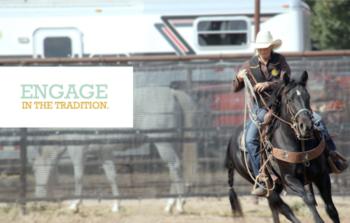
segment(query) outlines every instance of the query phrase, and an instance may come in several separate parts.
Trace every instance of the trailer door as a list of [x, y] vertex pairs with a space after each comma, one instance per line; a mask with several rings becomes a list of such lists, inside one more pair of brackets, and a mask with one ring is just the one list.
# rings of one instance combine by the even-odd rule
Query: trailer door
[[37, 58], [62, 57], [82, 57], [83, 53], [82, 37], [82, 33], [78, 29], [74, 28], [39, 28], [34, 32], [33, 37], [33, 47], [34, 57]]

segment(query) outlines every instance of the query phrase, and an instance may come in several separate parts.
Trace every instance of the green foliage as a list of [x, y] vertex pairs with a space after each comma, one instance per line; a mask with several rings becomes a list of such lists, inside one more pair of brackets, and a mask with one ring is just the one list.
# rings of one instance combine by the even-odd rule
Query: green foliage
[[321, 50], [332, 49], [350, 49], [350, 43], [349, 39], [350, 35], [350, 0], [306, 0], [306, 3], [308, 3], [312, 11], [311, 22], [311, 36], [313, 43], [316, 48]]

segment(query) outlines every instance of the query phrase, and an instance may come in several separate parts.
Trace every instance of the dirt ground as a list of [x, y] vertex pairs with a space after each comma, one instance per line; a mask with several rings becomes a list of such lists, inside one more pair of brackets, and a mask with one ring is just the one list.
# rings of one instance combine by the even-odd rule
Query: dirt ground
[[[272, 222], [271, 216], [265, 199], [260, 199], [256, 205], [254, 198], [250, 196], [244, 196], [240, 198], [245, 216], [244, 218], [232, 218], [228, 200], [226, 197], [214, 198], [188, 198], [185, 205], [185, 213], [181, 214], [176, 213], [168, 214], [163, 212], [166, 199], [124, 200], [121, 203], [122, 207], [120, 213], [111, 213], [111, 201], [84, 201], [78, 213], [74, 213], [68, 210], [68, 202], [56, 203], [49, 203], [39, 206], [33, 203], [28, 204], [28, 214], [23, 216], [21, 214], [18, 207], [14, 205], [2, 204], [0, 207], [0, 222], [42, 223], [46, 222], [59, 223], [63, 222], [78, 223], [113, 223], [176, 223], [219, 223], [242, 222], [246, 223], [257, 222]], [[308, 210], [299, 198], [295, 197], [283, 197], [286, 201], [293, 209], [301, 222], [313, 222]], [[350, 197], [333, 197], [342, 222], [346, 223], [350, 223]], [[324, 206], [320, 199], [316, 198], [319, 204], [318, 209], [325, 222], [331, 222], [324, 210]], [[281, 216], [281, 222], [288, 222], [285, 218]]]

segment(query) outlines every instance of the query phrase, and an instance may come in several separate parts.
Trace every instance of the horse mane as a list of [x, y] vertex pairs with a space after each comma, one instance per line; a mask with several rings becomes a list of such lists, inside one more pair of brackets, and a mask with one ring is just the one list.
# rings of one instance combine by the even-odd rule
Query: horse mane
[[279, 105], [280, 101], [280, 95], [285, 86], [284, 82], [283, 81], [279, 81], [276, 88], [274, 88], [271, 94], [267, 103], [268, 107], [273, 109], [277, 107]]
[[287, 84], [283, 81], [279, 81], [276, 88], [274, 89], [273, 90], [267, 103], [268, 107], [273, 109], [274, 110], [280, 106], [280, 105], [282, 94], [286, 94], [287, 93], [292, 89], [298, 85], [299, 85], [299, 81], [294, 79], [290, 79]]

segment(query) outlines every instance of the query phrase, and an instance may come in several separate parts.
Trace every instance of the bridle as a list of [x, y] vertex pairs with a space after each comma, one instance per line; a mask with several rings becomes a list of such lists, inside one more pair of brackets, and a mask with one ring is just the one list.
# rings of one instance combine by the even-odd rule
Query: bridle
[[302, 137], [301, 134], [299, 127], [298, 129], [298, 124], [297, 119], [302, 113], [306, 113], [310, 118], [312, 121], [312, 111], [309, 109], [305, 107], [301, 108], [294, 113], [291, 105], [289, 100], [286, 100], [286, 103], [287, 111], [291, 117], [291, 122], [285, 120], [285, 122], [289, 124], [294, 131], [296, 136], [299, 140], [303, 140], [312, 139], [310, 138]]
[[[309, 137], [302, 137], [301, 134], [300, 129], [298, 127], [297, 117], [301, 114], [305, 112], [306, 112], [311, 119], [312, 111], [306, 108], [301, 108], [293, 115], [291, 110], [289, 108], [288, 111], [292, 117], [291, 120], [292, 121], [291, 124], [290, 124], [296, 135], [299, 140], [303, 140], [312, 139]], [[290, 106], [286, 105], [288, 106], [287, 108]]]
[[[311, 116], [312, 113], [310, 112], [312, 111], [306, 108], [301, 108], [301, 110], [300, 108], [294, 116], [292, 116], [292, 121], [294, 122], [301, 113], [305, 112], [309, 115]], [[290, 114], [292, 115], [291, 112]]]

